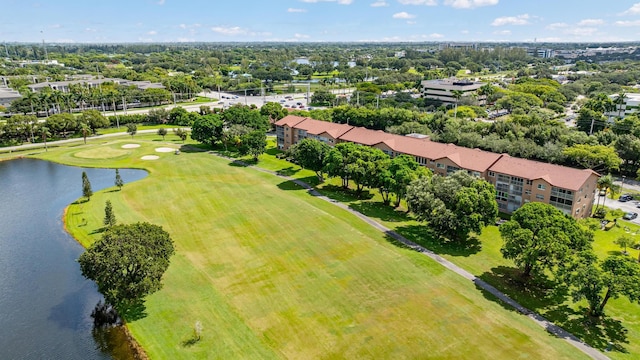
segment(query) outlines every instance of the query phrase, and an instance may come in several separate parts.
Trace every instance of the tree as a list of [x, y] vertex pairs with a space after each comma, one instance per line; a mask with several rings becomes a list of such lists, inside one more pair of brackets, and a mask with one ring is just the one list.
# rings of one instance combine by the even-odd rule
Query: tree
[[109, 127], [110, 123], [109, 119], [104, 116], [97, 110], [85, 110], [80, 117], [80, 122], [88, 125], [91, 129], [95, 135], [97, 128], [104, 128]]
[[119, 188], [120, 191], [122, 187], [123, 187], [124, 183], [123, 179], [121, 177], [118, 169], [115, 169], [115, 178], [114, 185]]
[[248, 154], [252, 155], [254, 160], [258, 162], [258, 157], [265, 152], [267, 143], [266, 140], [266, 135], [264, 131], [260, 130], [254, 130], [242, 136], [241, 141], [242, 143], [239, 150], [240, 150], [241, 154]]
[[584, 229], [573, 219], [551, 205], [538, 202], [533, 202], [525, 204], [513, 213], [511, 219], [499, 227], [500, 234], [504, 242], [501, 252], [504, 258], [513, 260], [517, 266], [523, 270], [523, 274], [526, 279], [533, 274], [540, 274], [544, 269], [555, 270], [571, 253], [582, 251], [590, 248], [593, 236], [591, 232]]
[[105, 216], [103, 222], [104, 225], [108, 227], [112, 227], [112, 226], [116, 225], [116, 218], [114, 213], [113, 210], [111, 202], [108, 199], [105, 204]]
[[427, 177], [431, 175], [429, 170], [417, 163], [413, 157], [403, 154], [392, 159], [389, 168], [389, 173], [392, 181], [389, 188], [396, 196], [394, 206], [398, 207], [401, 201], [406, 195], [407, 190], [412, 181], [416, 180], [421, 177]]
[[331, 148], [325, 143], [315, 139], [306, 138], [293, 146], [291, 152], [294, 158], [301, 167], [314, 171], [320, 183], [324, 181], [323, 173], [324, 163], [325, 159]]
[[419, 220], [427, 222], [429, 226], [439, 234], [453, 240], [465, 240], [472, 231], [480, 235], [483, 227], [494, 222], [498, 212], [498, 208], [495, 198], [495, 187], [486, 181], [472, 176], [463, 171], [459, 171], [447, 177], [440, 176], [424, 177], [419, 178], [411, 183], [408, 188], [406, 197], [409, 208]]
[[192, 132], [191, 137], [195, 140], [213, 147], [215, 146], [216, 142], [221, 140], [223, 128], [223, 122], [219, 115], [210, 114], [208, 115], [202, 116], [195, 120], [192, 126]]
[[627, 247], [631, 247], [635, 245], [636, 243], [634, 239], [628, 236], [621, 236], [614, 240], [614, 244], [618, 245], [619, 247], [623, 248], [623, 254], [628, 254], [627, 251]]
[[127, 133], [131, 135], [133, 140], [134, 135], [137, 133], [137, 125], [133, 123], [129, 123], [128, 125], [127, 123]]
[[173, 131], [175, 135], [179, 137], [182, 141], [184, 144], [184, 142], [188, 136], [188, 131], [187, 131], [182, 128], [174, 128]]
[[82, 274], [87, 278], [96, 282], [99, 290], [104, 295], [106, 302], [115, 306], [122, 315], [129, 306], [140, 303], [145, 296], [159, 290], [162, 286], [161, 279], [169, 264], [170, 258], [174, 253], [174, 246], [169, 234], [159, 226], [146, 223], [137, 223], [125, 225], [115, 225], [106, 230], [101, 239], [94, 243], [80, 256], [79, 261]]
[[618, 155], [612, 147], [601, 145], [577, 144], [563, 149], [563, 154], [569, 159], [574, 161], [584, 167], [593, 170], [605, 170], [618, 169], [622, 161]]
[[464, 94], [464, 92], [460, 90], [451, 90], [451, 94], [454, 98], [455, 99], [455, 103], [454, 118], [457, 118], [457, 112], [458, 104], [460, 100]]
[[86, 173], [83, 170], [82, 175], [82, 192], [83, 196], [87, 198], [87, 201], [89, 201], [91, 196], [93, 195], [93, 194], [90, 181]]
[[157, 132], [158, 135], [162, 136], [164, 142], [165, 136], [166, 136], [168, 131], [167, 130], [166, 128], [159, 128]]
[[571, 295], [574, 301], [585, 299], [588, 304], [590, 315], [596, 317], [604, 315], [604, 308], [611, 298], [617, 298], [621, 295], [626, 297], [633, 302], [638, 302], [640, 298], [640, 265], [636, 260], [629, 257], [612, 255], [599, 263], [596, 255], [589, 250], [580, 254], [567, 270], [563, 277], [570, 290]]
[[260, 108], [260, 114], [268, 117], [270, 122], [273, 123], [276, 121], [281, 119], [287, 115], [288, 111], [283, 108], [282, 105], [276, 102], [268, 102]]
[[80, 130], [83, 136], [84, 145], [86, 142], [87, 135], [90, 131], [91, 130], [88, 124], [84, 123], [80, 123]]
[[48, 127], [44, 126], [43, 126], [40, 128], [40, 132], [44, 143], [45, 149], [45, 151], [48, 151], [47, 144], [47, 139], [50, 134]]
[[[608, 190], [612, 188], [614, 184], [614, 182], [613, 178], [611, 174], [607, 174], [607, 175], [600, 177], [597, 182], [598, 195], [597, 196], [596, 211], [598, 208], [599, 203], [601, 197], [603, 198], [602, 206], [605, 207], [604, 206], [606, 199]], [[604, 192], [604, 195], [605, 196], [600, 196], [600, 192]]]
[[310, 102], [311, 104], [323, 106], [329, 106], [335, 103], [336, 95], [329, 91], [324, 89], [317, 89], [311, 97]]

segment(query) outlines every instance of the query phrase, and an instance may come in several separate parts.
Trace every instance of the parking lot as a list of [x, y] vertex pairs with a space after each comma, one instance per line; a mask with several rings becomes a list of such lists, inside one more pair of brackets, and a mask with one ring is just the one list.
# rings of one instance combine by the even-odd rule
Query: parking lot
[[[640, 213], [640, 208], [637, 206], [640, 206], [640, 199], [636, 200], [632, 200], [624, 202], [607, 198], [605, 202], [605, 206], [611, 208], [615, 209], [619, 209], [625, 212]], [[640, 217], [638, 217], [633, 220], [629, 221], [636, 224], [640, 224]], [[600, 200], [602, 204], [602, 196]]]

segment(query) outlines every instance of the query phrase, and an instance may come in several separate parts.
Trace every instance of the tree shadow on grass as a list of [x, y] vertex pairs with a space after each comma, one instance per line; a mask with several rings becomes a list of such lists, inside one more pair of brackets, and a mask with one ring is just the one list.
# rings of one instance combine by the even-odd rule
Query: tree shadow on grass
[[270, 156], [275, 156], [275, 155], [283, 153], [284, 152], [274, 147], [266, 149], [265, 154], [272, 155]]
[[125, 308], [119, 315], [127, 322], [131, 322], [145, 318], [147, 315], [146, 311], [146, 307], [143, 301], [140, 301]]
[[288, 191], [292, 191], [304, 189], [301, 185], [299, 185], [293, 181], [289, 180], [290, 181], [284, 181], [278, 184], [277, 187], [282, 190]]
[[283, 176], [292, 176], [299, 172], [302, 169], [298, 168], [294, 168], [293, 166], [289, 166], [289, 167], [282, 169], [276, 171], [277, 174]]
[[184, 153], [200, 153], [205, 152], [210, 150], [211, 149], [207, 146], [202, 144], [184, 144], [180, 146], [180, 151]]
[[107, 227], [100, 227], [102, 228], [98, 228], [94, 230], [90, 233], [91, 235], [103, 233], [107, 230]]
[[567, 295], [563, 288], [559, 287], [551, 280], [543, 276], [532, 277], [527, 279], [523, 278], [521, 270], [515, 267], [501, 266], [497, 266], [479, 276], [480, 279], [509, 295], [514, 300], [527, 308], [537, 312], [543, 310], [547, 310], [554, 306], [558, 306], [564, 303]]
[[411, 220], [406, 212], [397, 210], [392, 207], [381, 202], [360, 202], [350, 204], [349, 207], [371, 218], [373, 218], [388, 222], [399, 222]]
[[327, 196], [333, 199], [337, 200], [341, 202], [347, 202], [363, 200], [368, 200], [374, 197], [374, 194], [369, 190], [362, 190], [359, 194], [355, 191], [350, 189], [346, 189], [340, 186], [330, 184], [326, 184], [320, 189], [318, 191]]
[[624, 345], [629, 343], [627, 335], [628, 331], [619, 320], [608, 317], [595, 318], [588, 315], [588, 309], [582, 307], [577, 311], [565, 305], [556, 307], [545, 314], [547, 318], [565, 330], [569, 332], [595, 348], [606, 351], [615, 351], [625, 353], [629, 353]]
[[234, 160], [232, 161], [231, 162], [227, 164], [232, 167], [247, 167], [251, 165], [243, 161], [238, 160]]
[[410, 240], [432, 251], [437, 254], [442, 254], [467, 257], [481, 251], [482, 245], [478, 238], [474, 236], [470, 236], [467, 240], [461, 241], [454, 241], [442, 238], [433, 233], [433, 231], [424, 225], [406, 225], [395, 228], [395, 231]]
[[196, 344], [200, 341], [200, 338], [199, 338], [194, 335], [190, 335], [192, 336], [187, 339], [182, 341], [181, 344], [184, 347], [190, 347]]

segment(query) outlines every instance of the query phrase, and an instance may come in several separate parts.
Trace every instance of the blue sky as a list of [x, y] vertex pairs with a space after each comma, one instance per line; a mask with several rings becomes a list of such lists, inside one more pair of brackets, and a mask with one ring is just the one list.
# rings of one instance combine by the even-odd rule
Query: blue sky
[[43, 0], [35, 2], [24, 0], [0, 0], [1, 17], [0, 26], [0, 42], [40, 42], [43, 38], [48, 42], [154, 42], [289, 41], [296, 42], [361, 41], [532, 41], [574, 42], [640, 41], [640, 0], [352, 0], [72, 0]]

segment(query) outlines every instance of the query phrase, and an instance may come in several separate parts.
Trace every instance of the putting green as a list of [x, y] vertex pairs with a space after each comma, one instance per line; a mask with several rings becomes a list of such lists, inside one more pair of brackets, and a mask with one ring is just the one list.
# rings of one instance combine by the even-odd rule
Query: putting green
[[[528, 318], [504, 307], [470, 283], [421, 254], [396, 246], [382, 234], [351, 214], [319, 199], [275, 176], [238, 166], [206, 153], [186, 153], [182, 156], [165, 157], [144, 164], [151, 174], [141, 181], [125, 185], [121, 191], [100, 191], [89, 202], [70, 206], [66, 219], [70, 231], [85, 244], [98, 239], [106, 200], [111, 200], [119, 222], [148, 221], [162, 226], [173, 236], [177, 252], [164, 278], [165, 288], [147, 298], [144, 318], [129, 321], [128, 327], [151, 358], [296, 358], [391, 358], [558, 359], [582, 359], [587, 357], [562, 340], [549, 335]], [[92, 166], [131, 167], [142, 164], [134, 156], [126, 159], [93, 160]], [[87, 162], [67, 156], [73, 149], [59, 148], [40, 156], [79, 165]], [[201, 341], [191, 341], [195, 322], [199, 320], [204, 328]], [[87, 226], [78, 226], [82, 219], [87, 219]]]
[[112, 148], [103, 146], [91, 149], [80, 151], [75, 153], [74, 156], [76, 157], [88, 159], [111, 159], [123, 157], [130, 155], [131, 152], [127, 150], [117, 149]]

